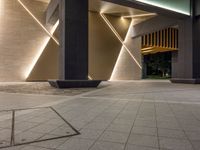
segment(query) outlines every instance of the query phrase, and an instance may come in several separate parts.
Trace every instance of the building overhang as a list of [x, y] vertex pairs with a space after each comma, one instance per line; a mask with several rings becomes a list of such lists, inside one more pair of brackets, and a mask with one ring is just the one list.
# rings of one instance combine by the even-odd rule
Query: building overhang
[[121, 5], [125, 6], [130, 7], [141, 10], [154, 13], [161, 15], [167, 16], [169, 17], [181, 19], [188, 18], [191, 16], [184, 14], [170, 10], [148, 4], [137, 1], [123, 0], [102, 0], [105, 1]]

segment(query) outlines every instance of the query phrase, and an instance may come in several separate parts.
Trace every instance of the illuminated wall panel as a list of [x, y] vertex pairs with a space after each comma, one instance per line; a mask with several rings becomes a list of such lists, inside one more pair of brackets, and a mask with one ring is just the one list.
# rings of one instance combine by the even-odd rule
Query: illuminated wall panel
[[[89, 73], [93, 79], [114, 80], [132, 80], [141, 78], [141, 54], [139, 48], [135, 49], [137, 47], [131, 37], [131, 19], [123, 19], [119, 16], [114, 16], [102, 14], [95, 13], [91, 12], [89, 16], [90, 16], [90, 28], [89, 26], [90, 31], [89, 50]], [[141, 46], [141, 43], [136, 44], [140, 46]], [[136, 41], [139, 42], [141, 41]]]
[[[121, 48], [121, 44], [114, 34], [112, 32], [108, 26], [105, 23], [101, 17], [99, 13], [91, 12], [89, 14], [89, 73], [92, 78], [95, 79], [109, 80], [110, 77], [118, 56]], [[115, 17], [115, 19], [121, 19], [116, 17]]]
[[27, 79], [29, 81], [33, 81], [35, 80], [40, 81], [50, 79], [57, 79], [58, 77], [58, 57], [59, 59], [58, 52], [59, 50], [57, 44], [51, 39], [46, 46], [43, 51], [43, 52], [37, 62], [34, 66], [34, 68], [32, 69], [30, 74]]
[[[24, 7], [19, 0], [0, 0], [0, 27], [1, 25], [0, 32], [0, 81], [25, 81], [30, 71], [31, 73], [31, 68], [33, 61], [36, 57], [44, 44], [50, 36], [47, 32], [49, 30], [45, 31], [42, 27], [30, 14]], [[30, 7], [32, 8], [30, 12], [37, 17], [44, 27], [47, 27], [42, 23], [42, 18], [44, 18], [45, 11], [48, 4], [40, 1], [30, 0], [20, 0], [25, 3], [22, 4], [27, 4], [27, 10], [33, 3], [35, 7]], [[52, 25], [51, 24], [50, 29], [51, 29]], [[45, 78], [47, 79], [47, 75]], [[48, 73], [51, 74], [51, 72]]]
[[[135, 63], [125, 49], [126, 48], [122, 48], [120, 53], [118, 61], [116, 63], [115, 70], [113, 70], [113, 73], [110, 79], [111, 81], [122, 80], [136, 80], [141, 79], [141, 70]], [[140, 42], [140, 39], [138, 39], [138, 42]]]

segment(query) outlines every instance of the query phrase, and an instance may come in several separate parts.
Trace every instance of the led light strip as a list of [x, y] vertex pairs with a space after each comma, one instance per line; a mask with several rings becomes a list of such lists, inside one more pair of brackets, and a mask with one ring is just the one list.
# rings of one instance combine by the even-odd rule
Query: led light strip
[[115, 77], [118, 67], [118, 65], [121, 59], [122, 53], [123, 55], [123, 49], [124, 51], [123, 47], [122, 45], [122, 47], [119, 54], [116, 62], [113, 70], [111, 76], [109, 80], [110, 81], [114, 80], [114, 75]]
[[59, 43], [57, 39], [45, 28], [42, 24], [31, 12], [22, 2], [23, 1], [19, 0], [18, 1], [21, 5], [29, 14], [31, 16], [43, 29], [56, 43], [58, 46], [59, 44]]
[[[123, 45], [121, 49], [118, 57], [113, 70], [110, 78], [109, 81], [115, 80], [115, 76], [117, 72], [119, 67], [118, 66], [120, 62], [122, 55], [125, 51], [124, 52], [124, 48]], [[132, 28], [133, 22], [134, 21], [132, 18], [132, 20], [127, 33], [124, 41], [127, 41], [128, 39], [128, 37], [131, 31], [131, 26]]]
[[[44, 42], [37, 54], [34, 58], [28, 70], [26, 71], [25, 76], [26, 80], [28, 78], [34, 67], [38, 61], [44, 50], [49, 42], [51, 38], [52, 37], [47, 37]], [[59, 19], [52, 28], [51, 30], [51, 34], [55, 34], [54, 33], [56, 30], [59, 24]]]
[[122, 18], [125, 18], [123, 19], [128, 18], [135, 18], [142, 17], [155, 16], [158, 14], [154, 13], [147, 13], [147, 14], [133, 15], [126, 16], [122, 16]]
[[101, 16], [106, 23], [112, 31], [116, 36], [121, 43], [122, 45], [132, 58], [141, 70], [142, 68], [142, 66], [140, 64], [133, 55], [130, 51], [128, 47], [126, 46], [124, 41], [122, 39], [118, 33], [112, 25], [105, 16], [104, 14], [100, 13]]
[[115, 29], [109, 21], [105, 16], [103, 13], [100, 13], [101, 16], [106, 23], [112, 31], [122, 44], [123, 44], [123, 40]]
[[88, 74], [88, 79], [91, 80], [93, 80], [91, 76], [89, 75]]

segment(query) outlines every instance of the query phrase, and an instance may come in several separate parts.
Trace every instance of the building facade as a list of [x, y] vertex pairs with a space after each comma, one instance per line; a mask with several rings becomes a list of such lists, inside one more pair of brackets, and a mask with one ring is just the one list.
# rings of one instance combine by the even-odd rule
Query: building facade
[[200, 69], [199, 34], [200, 30], [199, 26], [200, 4], [199, 0], [173, 0], [175, 1], [162, 0], [85, 0], [1, 0], [0, 5], [0, 23], [1, 27], [0, 32], [0, 81], [7, 81], [11, 82], [18, 81], [44, 81], [49, 79], [72, 80], [86, 80], [90, 79], [97, 80], [134, 80], [142, 79], [144, 69], [143, 56], [146, 54], [169, 51], [172, 53], [171, 72], [171, 78], [172, 82], [199, 83], [200, 73]]

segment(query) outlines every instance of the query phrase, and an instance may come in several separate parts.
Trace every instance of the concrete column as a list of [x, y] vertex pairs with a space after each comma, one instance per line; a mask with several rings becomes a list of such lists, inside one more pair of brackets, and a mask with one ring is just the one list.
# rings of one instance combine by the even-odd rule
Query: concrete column
[[196, 0], [191, 0], [191, 17], [181, 22], [183, 23], [179, 25], [179, 45], [180, 51], [179, 49], [178, 55], [174, 55], [172, 60], [173, 64], [172, 69], [173, 74], [172, 77], [172, 82], [179, 83], [200, 83], [200, 50], [200, 18], [199, 13], [200, 3]]
[[101, 80], [88, 80], [88, 0], [59, 0], [59, 13], [60, 27], [59, 25], [60, 31], [60, 41], [59, 64], [59, 80], [49, 80], [49, 82], [53, 87], [60, 88], [69, 88], [92, 87], [96, 87], [100, 84]]
[[88, 78], [88, 0], [60, 0], [59, 7], [60, 32], [61, 41], [60, 42], [60, 64], [59, 68], [60, 72], [59, 74], [59, 78], [63, 80], [87, 80]]
[[193, 46], [194, 44], [193, 53], [193, 78], [194, 78], [200, 81], [200, 1], [198, 0], [196, 0], [194, 4], [193, 2], [193, 8], [195, 8], [193, 14], [194, 14], [193, 21]]

